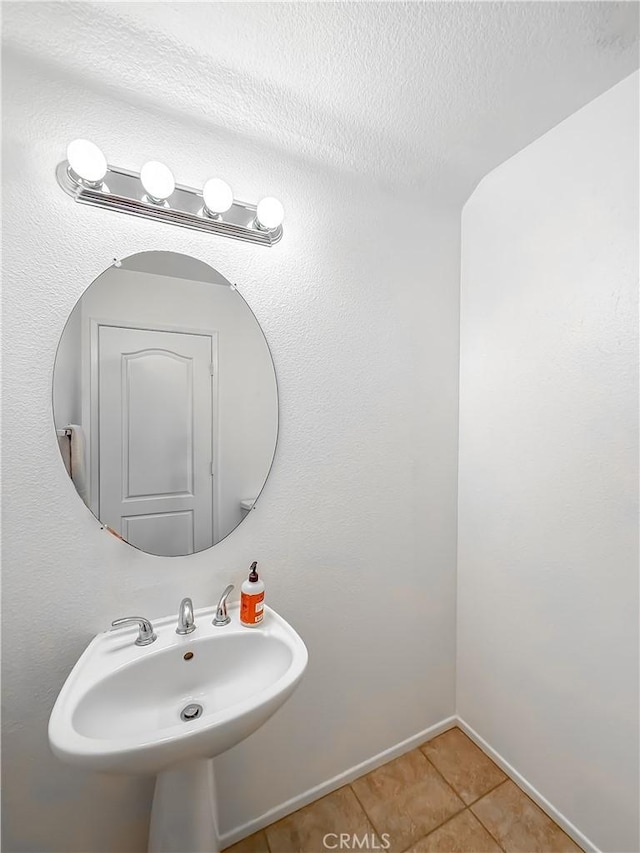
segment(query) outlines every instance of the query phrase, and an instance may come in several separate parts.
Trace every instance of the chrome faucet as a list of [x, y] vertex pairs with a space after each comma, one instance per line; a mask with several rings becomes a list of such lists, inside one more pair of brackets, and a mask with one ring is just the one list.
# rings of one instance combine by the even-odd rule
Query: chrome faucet
[[194, 631], [196, 627], [194, 618], [193, 605], [191, 598], [187, 597], [181, 601], [178, 614], [178, 624], [175, 632], [180, 635], [185, 635]]
[[125, 617], [112, 621], [112, 629], [133, 624], [138, 624], [139, 628], [139, 632], [135, 644], [139, 646], [145, 646], [155, 641], [157, 637], [150, 621], [143, 617]]
[[212, 623], [215, 626], [222, 626], [228, 624], [231, 620], [227, 612], [227, 601], [228, 597], [234, 588], [234, 584], [229, 584], [223, 592], [218, 604], [215, 617]]

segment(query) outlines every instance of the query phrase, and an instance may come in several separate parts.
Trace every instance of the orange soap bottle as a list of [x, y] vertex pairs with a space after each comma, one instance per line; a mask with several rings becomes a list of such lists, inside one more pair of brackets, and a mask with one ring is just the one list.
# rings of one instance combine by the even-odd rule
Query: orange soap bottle
[[263, 619], [264, 613], [264, 605], [265, 585], [259, 578], [257, 571], [257, 562], [254, 561], [251, 565], [248, 579], [244, 581], [241, 588], [240, 621], [245, 626], [250, 627], [254, 627], [260, 623]]

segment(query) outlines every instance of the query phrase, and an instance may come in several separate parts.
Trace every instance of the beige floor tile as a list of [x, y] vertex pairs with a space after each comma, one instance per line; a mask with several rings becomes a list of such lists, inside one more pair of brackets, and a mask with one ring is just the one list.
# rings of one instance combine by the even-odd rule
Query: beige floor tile
[[267, 841], [264, 831], [260, 831], [225, 849], [224, 853], [269, 853]]
[[471, 806], [473, 812], [496, 839], [507, 853], [574, 853], [581, 850], [551, 819], [510, 780], [509, 780]]
[[406, 853], [501, 853], [501, 848], [477, 819], [466, 809], [462, 814], [457, 815], [413, 846]]
[[266, 828], [267, 839], [272, 853], [327, 853], [333, 844], [338, 849], [339, 838], [331, 836], [325, 845], [322, 840], [330, 833], [356, 835], [361, 839], [368, 835], [368, 849], [372, 849], [375, 841], [380, 847], [380, 841], [375, 837], [374, 830], [352, 790], [346, 786], [324, 797]]
[[463, 800], [466, 804], [470, 804], [508, 778], [459, 728], [453, 728], [423, 745], [421, 749]]
[[352, 787], [379, 834], [388, 833], [391, 853], [402, 851], [464, 807], [462, 802], [417, 748], [353, 782]]

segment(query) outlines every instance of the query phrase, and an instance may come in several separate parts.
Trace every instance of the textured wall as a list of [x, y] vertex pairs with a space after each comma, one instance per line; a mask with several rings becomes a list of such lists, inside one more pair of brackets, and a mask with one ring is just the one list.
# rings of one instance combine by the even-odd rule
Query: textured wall
[[638, 75], [634, 74], [561, 124], [485, 178], [464, 208], [462, 245], [458, 638], [458, 713], [602, 851], [638, 851], [638, 442]]
[[[258, 734], [217, 761], [223, 832], [227, 831], [453, 713], [454, 704], [454, 631], [457, 420], [459, 221], [456, 213], [402, 206], [367, 183], [359, 185], [197, 124], [138, 110], [28, 63], [9, 62], [5, 53], [3, 130], [4, 162], [4, 510], [3, 597], [4, 851], [129, 852], [144, 848], [151, 791], [150, 780], [99, 776], [67, 767], [49, 753], [45, 724], [59, 688], [88, 640], [115, 617], [135, 610], [151, 617], [171, 613], [186, 594], [200, 607], [214, 602], [228, 580], [240, 583], [251, 559], [260, 560], [269, 602], [297, 627], [311, 652], [308, 674], [294, 697]], [[67, 316], [83, 289], [116, 257], [153, 248], [184, 252], [208, 262], [237, 284], [260, 320], [272, 350], [280, 387], [280, 438], [274, 466], [258, 510], [218, 547], [188, 558], [157, 558], [140, 553], [103, 532], [76, 495], [58, 456], [51, 415], [51, 374], [57, 342]], [[96, 139], [113, 163], [134, 166], [153, 156], [168, 162], [181, 182], [201, 184], [212, 170], [228, 179], [240, 198], [279, 195], [287, 211], [285, 239], [271, 250], [75, 205], [56, 185], [53, 171], [69, 140], [80, 134]]]

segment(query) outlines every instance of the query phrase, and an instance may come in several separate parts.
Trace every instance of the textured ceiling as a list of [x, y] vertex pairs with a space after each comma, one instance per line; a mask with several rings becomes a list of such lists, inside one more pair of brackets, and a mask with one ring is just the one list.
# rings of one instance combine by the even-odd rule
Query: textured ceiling
[[291, 3], [93, 2], [73, 3], [3, 2], [4, 48], [81, 76], [88, 85], [108, 86], [118, 97], [238, 133], [263, 144], [331, 167], [360, 174], [399, 191], [438, 193], [454, 203], [465, 198], [485, 173], [638, 67], [638, 3], [591, 2]]

